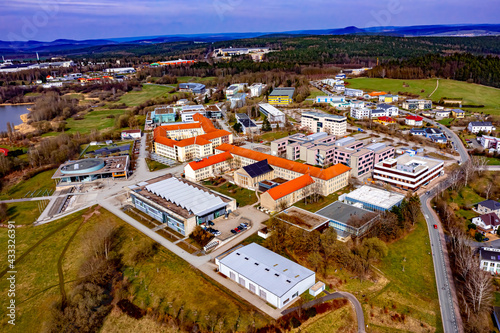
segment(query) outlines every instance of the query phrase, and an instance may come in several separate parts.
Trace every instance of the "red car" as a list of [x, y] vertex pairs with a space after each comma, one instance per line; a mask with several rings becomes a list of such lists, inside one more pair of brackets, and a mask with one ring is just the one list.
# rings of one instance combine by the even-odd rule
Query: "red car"
[[433, 225], [434, 229], [437, 229], [438, 228], [436, 224]]

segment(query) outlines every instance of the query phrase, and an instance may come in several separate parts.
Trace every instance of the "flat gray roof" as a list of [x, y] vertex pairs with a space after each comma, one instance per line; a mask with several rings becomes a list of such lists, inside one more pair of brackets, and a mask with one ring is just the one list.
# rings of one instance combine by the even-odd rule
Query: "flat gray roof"
[[316, 273], [255, 243], [252, 243], [248, 245], [238, 249], [229, 254], [220, 260], [220, 263], [241, 275], [250, 281], [258, 285], [279, 297], [283, 295], [297, 284], [310, 276]]
[[360, 208], [338, 201], [337, 201], [329, 205], [316, 212], [316, 214], [321, 215], [330, 219], [347, 224], [348, 220], [354, 215], [358, 216], [360, 218], [367, 214], [373, 214], [373, 212]]
[[295, 88], [291, 87], [277, 87], [279, 88], [274, 88], [274, 89], [270, 94], [269, 96], [281, 96], [286, 95], [291, 98], [292, 98], [295, 90]]
[[399, 204], [404, 198], [405, 196], [397, 193], [379, 189], [369, 186], [365, 185], [345, 195], [346, 198], [350, 198], [357, 201], [363, 202], [377, 206], [382, 208], [389, 209], [395, 205]]

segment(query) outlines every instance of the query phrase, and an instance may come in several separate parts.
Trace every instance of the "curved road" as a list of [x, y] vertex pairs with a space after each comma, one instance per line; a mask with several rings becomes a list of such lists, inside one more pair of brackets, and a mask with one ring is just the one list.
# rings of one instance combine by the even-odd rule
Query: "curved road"
[[365, 333], [365, 324], [363, 310], [361, 305], [355, 296], [350, 293], [346, 292], [335, 292], [309, 302], [302, 305], [290, 308], [283, 311], [281, 315], [285, 315], [294, 311], [300, 308], [308, 308], [321, 303], [331, 300], [341, 298], [346, 298], [353, 306], [356, 313], [358, 329], [358, 333]]
[[[422, 210], [427, 224], [431, 246], [435, 274], [443, 327], [445, 333], [458, 332], [463, 332], [463, 328], [459, 310], [458, 301], [450, 267], [448, 254], [443, 230], [439, 219], [431, 206], [431, 200], [437, 193], [436, 187], [420, 196], [422, 206]], [[469, 159], [469, 155], [462, 142], [454, 132], [428, 118], [424, 118], [424, 120], [440, 128], [447, 136], [460, 155], [461, 164]], [[445, 179], [442, 183], [444, 189], [450, 186], [452, 181]], [[434, 225], [438, 225], [438, 230], [434, 229]], [[404, 113], [414, 114], [409, 112], [401, 111]]]

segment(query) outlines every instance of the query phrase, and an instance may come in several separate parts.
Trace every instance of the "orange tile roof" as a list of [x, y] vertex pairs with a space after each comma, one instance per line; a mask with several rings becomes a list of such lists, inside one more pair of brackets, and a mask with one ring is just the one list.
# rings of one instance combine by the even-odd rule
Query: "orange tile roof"
[[217, 130], [213, 124], [212, 121], [207, 118], [203, 116], [199, 113], [197, 113], [192, 116], [193, 120], [199, 122], [205, 133], [208, 133], [213, 132]]
[[216, 149], [222, 151], [230, 152], [231, 154], [245, 157], [257, 161], [267, 159], [269, 164], [303, 174], [309, 174], [313, 177], [325, 180], [329, 180], [351, 170], [351, 168], [342, 164], [337, 164], [326, 169], [323, 169], [316, 167], [293, 161], [267, 154], [228, 144], [223, 144], [215, 148]]
[[223, 130], [215, 130], [215, 131], [205, 134], [198, 136], [201, 137], [202, 137], [207, 140], [211, 140], [217, 138], [230, 135], [231, 133], [227, 131]]
[[378, 117], [377, 120], [385, 122], [395, 122], [395, 120], [393, 118], [385, 116], [380, 116], [382, 117]]
[[372, 92], [367, 95], [371, 96], [376, 96], [387, 95], [387, 93], [382, 91], [383, 92]]
[[216, 164], [226, 161], [233, 158], [231, 154], [227, 152], [223, 152], [225, 153], [222, 153], [210, 156], [207, 158], [205, 158], [198, 162], [195, 161], [188, 164], [194, 171]]
[[172, 147], [176, 146], [180, 147], [184, 147], [196, 144], [197, 145], [206, 145], [211, 143], [211, 142], [199, 136], [198, 137], [194, 137], [178, 141], [164, 137], [159, 137], [155, 138], [155, 142], [161, 144], [166, 145]]
[[182, 124], [177, 124], [158, 126], [160, 127], [155, 128], [155, 134], [160, 132], [164, 134], [165, 136], [165, 132], [169, 131], [185, 129], [191, 129], [200, 128], [202, 127], [200, 123], [186, 123]]
[[275, 200], [277, 200], [288, 195], [305, 187], [315, 182], [314, 181], [309, 174], [304, 174], [304, 175], [284, 183], [268, 190], [267, 193]]

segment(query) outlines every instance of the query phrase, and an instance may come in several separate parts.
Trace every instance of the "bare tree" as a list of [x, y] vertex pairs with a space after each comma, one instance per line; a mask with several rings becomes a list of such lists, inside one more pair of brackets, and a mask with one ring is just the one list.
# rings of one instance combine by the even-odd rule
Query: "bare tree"
[[487, 310], [484, 312], [489, 312], [493, 301], [493, 289], [492, 278], [491, 274], [487, 272], [480, 269], [477, 264], [470, 272], [464, 286], [464, 293], [466, 297], [468, 303], [473, 313], [477, 315], [480, 311]]
[[478, 176], [481, 176], [483, 173], [488, 162], [488, 159], [484, 156], [472, 156], [471, 158], [471, 162], [474, 168], [474, 171], [477, 172]]
[[489, 196], [493, 187], [493, 182], [488, 182], [485, 188], [485, 193], [487, 201], [489, 198]]

